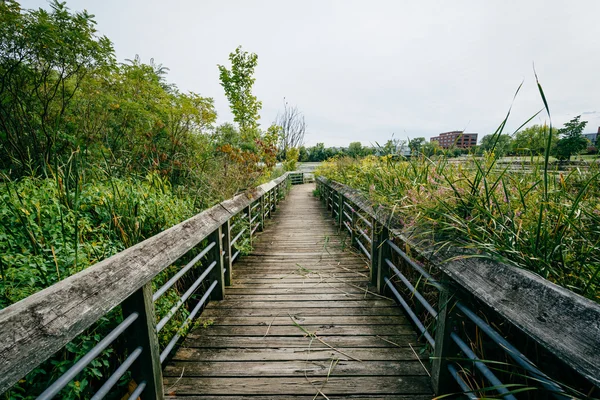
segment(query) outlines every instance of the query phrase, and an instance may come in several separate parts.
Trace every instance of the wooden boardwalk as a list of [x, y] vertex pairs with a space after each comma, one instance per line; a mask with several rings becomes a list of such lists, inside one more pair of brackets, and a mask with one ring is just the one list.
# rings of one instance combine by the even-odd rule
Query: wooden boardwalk
[[275, 216], [255, 242], [253, 253], [234, 264], [232, 286], [226, 288], [226, 299], [220, 302], [211, 302], [200, 318], [204, 325], [192, 331], [164, 370], [165, 395], [169, 398], [232, 400], [246, 398], [257, 400], [272, 399], [306, 399], [319, 398], [388, 399], [431, 399], [430, 377], [417, 359], [416, 334], [394, 302], [366, 292], [369, 272], [366, 262], [345, 245], [344, 235], [338, 235], [336, 227], [318, 200], [312, 194], [315, 185], [294, 186], [286, 201], [281, 202]]

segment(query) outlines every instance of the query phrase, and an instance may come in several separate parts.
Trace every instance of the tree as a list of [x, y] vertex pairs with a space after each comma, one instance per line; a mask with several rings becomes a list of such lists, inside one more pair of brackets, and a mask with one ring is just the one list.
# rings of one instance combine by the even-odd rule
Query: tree
[[305, 162], [309, 161], [309, 155], [305, 146], [301, 146], [299, 149], [299, 161], [301, 162]]
[[490, 134], [486, 135], [482, 138], [480, 148], [482, 150], [490, 152], [493, 151], [497, 157], [503, 157], [511, 150], [512, 146], [512, 137], [507, 134], [502, 134], [498, 136], [498, 134]]
[[425, 156], [429, 157], [443, 152], [443, 149], [442, 149], [437, 141], [432, 141], [425, 143], [422, 147], [422, 151]]
[[[512, 151], [518, 154], [528, 154], [539, 155], [544, 154], [547, 144], [547, 135], [550, 130], [548, 126], [544, 124], [545, 125], [534, 125], [532, 126], [517, 132], [514, 136], [512, 146]], [[552, 146], [554, 146], [558, 139], [558, 131], [553, 128], [551, 133], [552, 135]]]
[[419, 138], [412, 139], [409, 141], [408, 146], [410, 149], [412, 154], [417, 154], [421, 152], [422, 144], [426, 143], [426, 139], [423, 137], [417, 137]]
[[347, 153], [348, 153], [348, 156], [355, 158], [361, 157], [363, 154], [363, 148], [361, 143], [359, 142], [351, 142], [349, 145]]
[[234, 115], [234, 121], [239, 124], [240, 132], [244, 141], [249, 141], [254, 139], [259, 136], [258, 128], [259, 112], [262, 107], [262, 103], [252, 94], [252, 89], [255, 79], [253, 76], [255, 67], [257, 66], [257, 55], [253, 53], [244, 52], [240, 46], [228, 56], [231, 63], [231, 71], [222, 65], [218, 65], [220, 81], [230, 105], [231, 110]]
[[82, 82], [91, 70], [114, 64], [112, 43], [105, 37], [97, 37], [93, 17], [85, 11], [71, 14], [65, 4], [54, 0], [50, 5], [52, 12], [41, 9], [21, 12], [19, 4], [12, 0], [0, 1], [0, 105], [0, 139], [2, 143], [0, 157], [0, 168], [8, 168], [35, 173], [40, 170], [45, 171], [57, 153], [68, 154], [73, 150], [73, 137], [76, 127], [67, 122], [65, 115]]
[[325, 150], [324, 143], [317, 143], [316, 145], [308, 149], [309, 157], [309, 161], [312, 162], [319, 162], [324, 160], [327, 159], [327, 154]]
[[555, 155], [559, 160], [569, 160], [573, 154], [577, 154], [587, 148], [589, 141], [581, 135], [587, 124], [587, 121], [580, 121], [580, 116], [578, 116], [563, 125], [565, 126], [557, 131], [561, 137], [556, 144]]
[[304, 137], [306, 129], [306, 123], [303, 115], [296, 106], [292, 107], [287, 102], [284, 97], [284, 109], [282, 113], [278, 113], [275, 124], [279, 125], [281, 128], [280, 149], [283, 154], [286, 155], [289, 148], [298, 147], [304, 145]]

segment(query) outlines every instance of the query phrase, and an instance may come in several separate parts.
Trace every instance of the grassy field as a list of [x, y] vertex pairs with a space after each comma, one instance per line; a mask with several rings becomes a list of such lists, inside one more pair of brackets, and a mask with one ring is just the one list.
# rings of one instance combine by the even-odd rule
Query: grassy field
[[515, 171], [497, 164], [497, 160], [490, 156], [486, 158], [467, 158], [458, 163], [442, 158], [435, 160], [423, 157], [405, 161], [395, 161], [388, 157], [372, 157], [359, 160], [343, 158], [330, 160], [317, 169], [317, 174], [361, 190], [369, 196], [375, 204], [388, 208], [398, 217], [404, 227], [429, 238], [433, 237], [440, 248], [449, 245], [463, 249], [463, 257], [485, 257], [532, 271], [547, 279], [596, 301], [600, 301], [600, 188], [598, 165], [592, 164], [589, 168], [553, 173], [537, 164], [527, 170]]

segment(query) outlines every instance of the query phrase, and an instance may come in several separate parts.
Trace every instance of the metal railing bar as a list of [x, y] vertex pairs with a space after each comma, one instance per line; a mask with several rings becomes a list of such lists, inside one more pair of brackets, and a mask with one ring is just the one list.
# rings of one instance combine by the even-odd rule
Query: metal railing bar
[[363, 216], [360, 213], [356, 212], [356, 215], [365, 222], [368, 226], [372, 228], [372, 223]]
[[95, 358], [119, 336], [139, 317], [139, 313], [135, 312], [131, 314], [116, 327], [103, 339], [86, 354], [80, 359], [67, 371], [60, 377], [41, 394], [37, 398], [37, 400], [51, 400], [57, 394]]
[[357, 238], [356, 242], [362, 250], [366, 257], [370, 260], [371, 260], [371, 255], [360, 240], [359, 241], [357, 236], [356, 240]]
[[238, 221], [236, 221], [232, 224], [230, 224], [229, 231], [231, 232], [238, 223]]
[[353, 211], [353, 208], [352, 207], [348, 202], [344, 201], [344, 207], [348, 208], [351, 211]]
[[250, 220], [250, 224], [251, 224], [257, 219], [259, 215], [258, 214], [256, 215]]
[[431, 345], [431, 346], [435, 348], [435, 341], [428, 332], [426, 328], [414, 313], [400, 294], [394, 286], [392, 282], [387, 277], [383, 277], [386, 284], [391, 290], [397, 299], [403, 307], [409, 316], [413, 321], [417, 327], [418, 327], [422, 334]]
[[455, 380], [463, 391], [463, 394], [470, 400], [477, 400], [480, 398], [474, 394], [471, 390], [471, 389], [458, 374], [458, 372], [455, 367], [451, 364], [448, 364], [447, 367], [451, 375]]
[[129, 368], [142, 352], [143, 348], [139, 345], [125, 360], [100, 388], [94, 395], [90, 400], [100, 400], [104, 398], [123, 375], [127, 372]]
[[417, 270], [420, 274], [426, 278], [430, 284], [439, 290], [443, 287], [428, 273], [420, 266], [417, 264], [404, 252], [395, 244], [391, 240], [387, 239], [387, 244], [397, 253], [412, 267]]
[[372, 240], [371, 239], [362, 229], [358, 228], [358, 230], [359, 232], [370, 245], [372, 244]]
[[337, 218], [338, 216], [339, 218], [339, 212], [335, 209], [334, 208], [334, 212]]
[[208, 267], [200, 276], [180, 298], [177, 302], [171, 309], [158, 323], [156, 327], [157, 334], [161, 330], [177, 311], [185, 302], [191, 294], [193, 294], [198, 287], [203, 281], [206, 276], [207, 276], [217, 263], [216, 261], [213, 261]]
[[535, 378], [539, 380], [542, 386], [553, 394], [554, 397], [562, 399], [567, 399], [568, 397], [561, 395], [564, 391], [545, 374], [538, 369], [531, 361], [509, 342], [484, 321], [468, 308], [458, 301], [455, 306], [468, 318], [473, 322], [508, 354], [521, 367], [532, 374]]
[[251, 207], [251, 211], [252, 211], [257, 208], [260, 204], [260, 202], [255, 202], [255, 204]]
[[350, 220], [351, 222], [352, 218], [349, 214], [344, 211], [343, 212], [343, 213], [346, 217], [349, 222]]
[[256, 230], [257, 230], [260, 225], [260, 223], [257, 223], [254, 227], [251, 232], [251, 234], [254, 234]]
[[246, 230], [246, 228], [243, 228], [235, 237], [230, 243], [230, 246], [233, 246], [236, 242], [242, 235]]
[[495, 390], [499, 392], [506, 399], [512, 400], [516, 400], [515, 396], [511, 394], [510, 395], [509, 391], [495, 375], [476, 355], [471, 349], [455, 332], [451, 332], [450, 335], [453, 340], [464, 354], [468, 358], [472, 360], [475, 366], [482, 374], [491, 385], [495, 387]]
[[140, 396], [147, 385], [147, 382], [145, 381], [141, 381], [136, 388], [132, 393], [129, 398], [132, 399], [136, 399]]
[[392, 270], [396, 276], [398, 276], [405, 285], [415, 296], [429, 313], [435, 318], [437, 318], [438, 313], [420, 293], [414, 287], [408, 280], [399, 270], [389, 259], [385, 259], [385, 261]]
[[159, 289], [153, 294], [153, 302], [159, 299], [168, 289], [190, 269], [216, 245], [216, 242], [212, 242], [206, 247], [196, 256], [183, 268], [168, 281]]
[[232, 262], [235, 261], [235, 260], [238, 256], [240, 254], [240, 250], [238, 250], [232, 257]]
[[345, 221], [344, 220], [344, 224], [347, 229], [351, 235], [352, 231], [352, 230], [348, 223]]
[[[194, 318], [200, 309], [204, 304], [217, 284], [218, 282], [215, 280], [210, 286], [189, 315], [186, 319], [181, 326], [179, 331], [191, 320]], [[181, 336], [179, 333], [176, 333], [160, 355], [160, 362], [162, 363], [166, 358], [177, 342]]]

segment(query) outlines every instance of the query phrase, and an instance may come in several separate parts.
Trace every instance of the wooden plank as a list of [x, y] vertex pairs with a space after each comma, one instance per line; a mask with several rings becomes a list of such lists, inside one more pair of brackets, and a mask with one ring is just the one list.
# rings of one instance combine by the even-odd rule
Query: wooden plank
[[228, 294], [226, 299], [234, 301], [246, 300], [255, 301], [259, 300], [264, 302], [277, 301], [296, 301], [300, 302], [305, 301], [352, 301], [358, 299], [367, 299], [367, 300], [380, 298], [381, 297], [366, 293], [358, 294], [335, 292], [337, 293], [313, 294], [293, 294], [295, 293], [287, 294], [268, 295], [260, 294], [255, 295], [239, 294], [241, 295], [233, 294]]
[[426, 376], [427, 372], [418, 361], [406, 361], [400, 362], [378, 361], [361, 362], [353, 361], [339, 361], [330, 372], [331, 360], [325, 360], [297, 361], [265, 362], [258, 361], [242, 362], [220, 362], [217, 369], [212, 362], [172, 362], [167, 365], [164, 371], [165, 377], [226, 377], [230, 376], [243, 377], [247, 376], [252, 377], [268, 376], [275, 377], [297, 376], [305, 372], [309, 377], [322, 376], [369, 376]]
[[462, 260], [450, 263], [442, 268], [448, 275], [469, 292], [474, 294], [486, 304], [539, 343], [595, 385], [600, 387], [600, 304], [594, 302], [546, 280], [531, 272], [485, 260]]
[[[320, 336], [328, 336], [351, 335], [357, 336], [364, 335], [370, 336], [377, 335], [384, 336], [415, 333], [411, 325], [302, 325], [305, 329]], [[305, 333], [300, 328], [293, 326], [270, 326], [266, 325], [258, 326], [229, 326], [211, 325], [211, 326], [199, 328], [193, 332], [201, 335], [224, 336], [299, 336], [304, 337]]]
[[389, 315], [405, 317], [400, 308], [394, 306], [389, 307], [337, 308], [332, 307], [308, 308], [299, 307], [291, 308], [246, 308], [242, 309], [222, 308], [208, 308], [203, 312], [202, 317], [208, 318], [212, 317], [229, 316], [233, 317], [246, 316], [250, 317], [254, 316], [271, 317], [280, 316], [289, 314], [303, 316], [354, 316], [363, 315], [380, 316]]
[[365, 289], [358, 288], [350, 286], [338, 288], [327, 287], [327, 285], [322, 285], [319, 287], [308, 287], [286, 288], [276, 288], [266, 289], [262, 287], [257, 288], [239, 287], [235, 287], [227, 290], [229, 295], [260, 295], [275, 294], [279, 295], [294, 294], [325, 294], [333, 292], [356, 294], [365, 294]]
[[221, 349], [205, 348], [179, 348], [172, 360], [176, 361], [218, 361], [237, 362], [254, 361], [288, 361], [297, 360], [301, 361], [316, 360], [328, 361], [332, 359], [362, 361], [405, 361], [416, 360], [415, 352], [410, 348], [398, 347], [384, 349], [370, 348], [346, 348], [342, 351], [338, 351], [327, 348], [313, 349], [308, 342], [305, 348], [276, 348], [262, 349], [250, 348], [246, 349], [232, 348]]
[[393, 325], [408, 324], [407, 320], [403, 317], [397, 316], [373, 316], [369, 315], [361, 316], [302, 316], [295, 313], [290, 316], [286, 315], [274, 317], [256, 316], [244, 316], [240, 317], [228, 316], [216, 317], [216, 316], [200, 318], [201, 323], [208, 321], [221, 326], [232, 325], [262, 325], [281, 326], [292, 325], [296, 323], [303, 326], [308, 325]]
[[211, 302], [208, 306], [208, 308], [218, 307], [222, 309], [229, 308], [239, 309], [248, 308], [264, 308], [268, 307], [272, 309], [283, 308], [287, 309], [294, 308], [361, 308], [384, 307], [390, 307], [394, 305], [391, 301], [383, 300], [358, 300], [353, 299], [341, 302], [335, 301], [331, 301], [326, 304], [322, 301], [309, 301], [299, 302], [294, 300], [266, 302], [262, 301], [235, 301], [226, 299], [226, 300], [216, 303]]
[[[306, 348], [312, 339], [306, 336], [300, 337], [256, 336], [214, 336], [200, 335], [197, 333], [191, 333], [186, 339], [183, 344], [184, 347], [192, 348], [196, 347], [219, 348]], [[415, 335], [411, 333], [407, 335], [379, 336], [328, 336], [325, 342], [330, 345], [336, 348], [360, 347], [363, 348], [383, 348], [413, 345], [416, 345]], [[310, 348], [325, 348], [329, 347], [317, 340], [313, 340]]]
[[[248, 400], [249, 398], [253, 400], [281, 400], [280, 395], [274, 395], [258, 396], [254, 395], [251, 397], [243, 396], [214, 395], [214, 394], [203, 396], [205, 395], [189, 395], [179, 396], [175, 394], [166, 396], [165, 399], [172, 400], [205, 400], [209, 399], [222, 400]], [[414, 395], [416, 394], [406, 395], [397, 394], [386, 396], [388, 395], [346, 395], [338, 396], [329, 394], [327, 398], [332, 399], [370, 400], [431, 400], [431, 395]], [[291, 400], [314, 400], [316, 396], [312, 395], [307, 396], [301, 395], [286, 395], [285, 398]]]
[[323, 386], [322, 390], [327, 396], [335, 395], [388, 394], [430, 394], [429, 378], [420, 376], [402, 377], [392, 376], [394, 377], [332, 377], [326, 382], [321, 378], [312, 378], [308, 380], [303, 377], [262, 377], [258, 378], [254, 377], [242, 378], [235, 377], [219, 378], [187, 378], [169, 377], [165, 379], [165, 385], [174, 387], [168, 394], [177, 395], [191, 395], [201, 393], [207, 395], [230, 395], [234, 394], [267, 395], [276, 395], [283, 396], [305, 394], [315, 395], [319, 387]]

